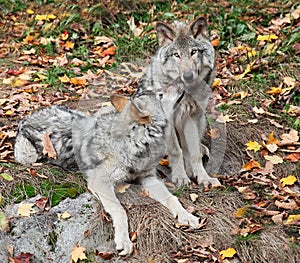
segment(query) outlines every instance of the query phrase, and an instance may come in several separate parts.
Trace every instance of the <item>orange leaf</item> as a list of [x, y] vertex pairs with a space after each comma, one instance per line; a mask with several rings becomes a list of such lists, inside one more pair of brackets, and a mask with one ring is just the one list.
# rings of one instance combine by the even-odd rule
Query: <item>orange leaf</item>
[[267, 144], [278, 144], [278, 142], [279, 142], [277, 138], [274, 137], [274, 132], [270, 132], [272, 133], [269, 135], [269, 141], [268, 139]]
[[217, 47], [219, 44], [220, 40], [217, 38], [213, 40], [212, 39], [211, 43], [213, 47]]
[[261, 167], [260, 163], [256, 161], [253, 159], [251, 160], [246, 164], [242, 167], [246, 169], [246, 171], [249, 171], [253, 169], [254, 168], [261, 168]]
[[282, 88], [278, 87], [271, 87], [271, 89], [265, 92], [268, 93], [266, 94], [273, 95], [282, 93]]
[[101, 51], [101, 56], [106, 57], [104, 56], [110, 55], [114, 55], [116, 51], [116, 47], [114, 46], [112, 46], [108, 48], [102, 52]]
[[70, 81], [70, 83], [75, 85], [84, 86], [88, 83], [87, 82], [85, 78], [71, 78]]
[[300, 153], [298, 152], [294, 153], [292, 153], [284, 157], [285, 160], [288, 160], [292, 162], [298, 162], [300, 159]]
[[35, 39], [34, 38], [33, 36], [27, 35], [23, 40], [24, 43], [26, 44], [33, 43]]
[[169, 163], [168, 159], [161, 159], [161, 162], [160, 160], [159, 165], [164, 166], [168, 166], [169, 164]]

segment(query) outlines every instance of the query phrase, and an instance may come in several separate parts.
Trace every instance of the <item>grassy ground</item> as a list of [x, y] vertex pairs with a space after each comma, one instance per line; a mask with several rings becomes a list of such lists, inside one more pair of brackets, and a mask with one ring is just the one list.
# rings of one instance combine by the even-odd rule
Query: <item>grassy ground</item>
[[[291, 128], [299, 131], [300, 121], [299, 112], [300, 96], [298, 79], [299, 75], [300, 33], [299, 6], [296, 1], [203, 1], [196, 3], [187, 0], [165, 1], [78, 1], [39, 0], [33, 1], [0, 1], [0, 116], [0, 150], [1, 156], [0, 173], [14, 178], [10, 180], [0, 177], [1, 207], [35, 195], [39, 193], [49, 198], [50, 205], [55, 205], [65, 197], [74, 197], [87, 189], [80, 174], [63, 171], [56, 167], [46, 166], [26, 167], [15, 164], [12, 155], [14, 138], [18, 120], [33, 110], [54, 104], [66, 104], [72, 107], [93, 111], [100, 101], [106, 101], [111, 92], [130, 94], [135, 89], [141, 74], [142, 65], [146, 64], [157, 48], [157, 43], [154, 29], [155, 21], [191, 20], [200, 15], [206, 15], [209, 21], [212, 40], [217, 52], [217, 75], [213, 90], [213, 103], [209, 108], [210, 114], [222, 114], [230, 117], [234, 122], [226, 122], [227, 144], [224, 161], [219, 172], [225, 190], [218, 189], [203, 193], [195, 186], [175, 192], [186, 206], [195, 206], [197, 214], [208, 219], [207, 232], [198, 234], [190, 234], [190, 244], [187, 248], [187, 233], [183, 234], [183, 244], [179, 244], [174, 238], [180, 239], [180, 232], [170, 236], [170, 225], [166, 223], [160, 232], [153, 222], [149, 228], [149, 237], [144, 236], [139, 239], [138, 247], [145, 249], [146, 244], [153, 247], [148, 260], [159, 258], [158, 254], [176, 262], [188, 262], [222, 260], [218, 252], [232, 246], [238, 251], [234, 259], [240, 262], [295, 262], [299, 254], [299, 223], [286, 224], [289, 215], [299, 215], [299, 198], [300, 166], [297, 154], [300, 142], [280, 147], [278, 155], [283, 158], [290, 153], [295, 153], [296, 162], [287, 161], [273, 166], [274, 171], [263, 174], [251, 169], [243, 173], [238, 172], [252, 157], [265, 167], [265, 148], [257, 152], [246, 151], [245, 142], [267, 140], [273, 131], [277, 139]], [[137, 228], [136, 221], [143, 220], [136, 215], [142, 208], [129, 208], [130, 226], [133, 231]], [[279, 180], [293, 174], [299, 180], [291, 186], [289, 193]], [[275, 223], [270, 216], [261, 212], [275, 210], [282, 214], [282, 221]], [[294, 207], [285, 208], [276, 206], [275, 201], [289, 202], [290, 199], [297, 203]], [[159, 247], [155, 241], [156, 235], [162, 235], [171, 242], [165, 242], [165, 247]], [[194, 241], [209, 236], [205, 246], [196, 245]], [[248, 207], [240, 216], [233, 216], [237, 209]], [[258, 36], [275, 35], [274, 39], [258, 40]], [[200, 196], [194, 204], [190, 199], [191, 192]], [[197, 255], [200, 246], [203, 253], [202, 257]], [[241, 187], [247, 187], [246, 194]], [[256, 198], [249, 198], [253, 193]]]

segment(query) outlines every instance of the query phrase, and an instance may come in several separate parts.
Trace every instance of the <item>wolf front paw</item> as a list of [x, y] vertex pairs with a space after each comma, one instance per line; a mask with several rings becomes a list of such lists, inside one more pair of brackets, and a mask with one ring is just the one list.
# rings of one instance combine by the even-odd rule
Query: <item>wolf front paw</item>
[[200, 176], [197, 176], [197, 181], [199, 185], [203, 185], [206, 189], [207, 188], [211, 185], [214, 189], [214, 187], [218, 187], [222, 185], [221, 184], [220, 181], [216, 178], [208, 177], [204, 177], [204, 178]]
[[191, 181], [190, 180], [186, 174], [184, 175], [172, 175], [172, 182], [178, 187], [184, 186], [190, 184]]
[[133, 249], [133, 245], [131, 241], [130, 241], [128, 237], [127, 237], [123, 239], [119, 238], [115, 238], [116, 248], [119, 253], [119, 255], [123, 256], [132, 254]]
[[183, 224], [187, 224], [191, 226], [193, 228], [197, 228], [199, 224], [199, 218], [198, 218], [184, 210], [184, 211], [180, 213], [176, 216], [178, 216], [178, 223]]

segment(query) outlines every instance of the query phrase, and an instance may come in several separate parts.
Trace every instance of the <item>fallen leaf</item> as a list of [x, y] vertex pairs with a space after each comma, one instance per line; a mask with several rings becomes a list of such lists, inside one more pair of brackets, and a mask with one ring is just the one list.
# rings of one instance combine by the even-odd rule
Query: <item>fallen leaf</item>
[[45, 208], [48, 201], [48, 198], [44, 197], [42, 197], [40, 198], [35, 201], [35, 205], [41, 209], [43, 212]]
[[1, 173], [0, 176], [1, 177], [8, 181], [10, 181], [14, 180], [12, 176], [6, 173]]
[[57, 155], [53, 145], [50, 138], [50, 133], [46, 132], [41, 138], [43, 147], [43, 154], [48, 156], [50, 158], [56, 159], [57, 157]]
[[26, 13], [30, 15], [34, 14], [34, 11], [32, 9], [28, 9], [27, 8]]
[[296, 142], [298, 142], [299, 138], [298, 133], [298, 131], [294, 129], [291, 129], [288, 134], [284, 134], [280, 135], [281, 141], [279, 142], [281, 145], [285, 145], [292, 144]]
[[59, 80], [63, 83], [69, 83], [70, 81], [70, 79], [65, 73], [63, 77], [58, 77]]
[[219, 254], [221, 255], [222, 259], [229, 258], [231, 258], [237, 253], [235, 249], [233, 248], [228, 248], [228, 249], [220, 251]]
[[169, 166], [169, 162], [168, 159], [161, 159], [159, 163], [159, 165], [164, 166]]
[[30, 260], [34, 255], [30, 253], [25, 253], [21, 252], [19, 256], [13, 258], [13, 263], [30, 263]]
[[125, 183], [121, 184], [118, 184], [115, 188], [115, 192], [118, 193], [125, 193], [127, 188], [128, 188], [132, 185], [130, 184]]
[[284, 157], [285, 160], [288, 160], [295, 163], [299, 161], [300, 159], [300, 153], [298, 152], [294, 153], [292, 153], [287, 155], [287, 156]]
[[252, 62], [249, 64], [247, 66], [245, 70], [242, 74], [235, 76], [235, 79], [238, 80], [243, 79], [247, 73], [248, 75], [249, 71], [250, 73], [255, 62], [254, 60], [253, 62]]
[[19, 204], [18, 211], [18, 215], [26, 217], [29, 217], [31, 214], [36, 213], [35, 209], [32, 207], [36, 204], [32, 203], [21, 204], [23, 203]]
[[285, 85], [286, 84], [288, 87], [293, 88], [294, 88], [296, 83], [295, 79], [294, 79], [290, 77], [284, 77], [283, 81]]
[[255, 106], [254, 108], [253, 106], [253, 111], [258, 114], [264, 114], [265, 112], [266, 111], [262, 108], [258, 108]]
[[233, 121], [235, 121], [229, 117], [233, 117], [228, 115], [223, 115], [223, 113], [222, 113], [217, 117], [216, 121], [220, 123], [225, 123]]
[[74, 261], [75, 263], [79, 260], [83, 260], [88, 258], [86, 256], [85, 253], [86, 248], [82, 247], [78, 247], [77, 243], [73, 248], [71, 253], [71, 257], [70, 262], [71, 263]]
[[245, 214], [249, 211], [249, 207], [247, 206], [245, 207], [239, 208], [238, 207], [237, 212], [233, 213], [233, 216], [237, 218], [241, 218], [244, 217]]
[[267, 89], [266, 94], [272, 95], [281, 94], [283, 90], [282, 88], [278, 87], [270, 87], [272, 88], [268, 90]]
[[246, 142], [247, 150], [254, 150], [252, 151], [256, 152], [260, 150], [262, 146], [258, 143], [255, 141], [249, 141], [247, 144]]
[[283, 220], [284, 213], [279, 213], [281, 214], [273, 215], [271, 218], [271, 220], [276, 224], [282, 224]]
[[196, 193], [192, 193], [189, 195], [191, 200], [193, 201], [191, 202], [195, 202], [197, 199], [199, 195], [195, 194]]
[[58, 220], [59, 219], [67, 219], [71, 217], [71, 213], [70, 215], [66, 210], [63, 214], [57, 213]]
[[213, 139], [216, 139], [221, 137], [221, 134], [220, 129], [212, 129], [214, 128], [210, 129], [207, 133], [209, 136], [210, 137]]
[[1, 231], [6, 232], [7, 230], [8, 224], [7, 219], [3, 212], [1, 210], [0, 213], [0, 229]]
[[264, 158], [274, 164], [276, 164], [283, 163], [283, 159], [279, 156], [275, 155], [269, 156], [271, 155], [265, 155]]
[[297, 183], [297, 178], [293, 175], [288, 175], [290, 176], [280, 179], [280, 183], [281, 182], [283, 187], [287, 185], [293, 185], [296, 181]]
[[277, 207], [282, 208], [287, 210], [291, 210], [298, 209], [299, 207], [295, 201], [296, 200], [290, 199], [287, 201], [283, 202], [276, 200], [274, 203]]
[[217, 47], [219, 45], [220, 39], [217, 38], [213, 40], [212, 39], [211, 43], [213, 47]]
[[278, 147], [276, 144], [272, 143], [268, 144], [265, 145], [265, 146], [271, 154], [272, 153], [273, 153], [277, 151]]
[[253, 169], [254, 168], [261, 168], [261, 167], [260, 163], [256, 161], [253, 159], [251, 160], [247, 163], [248, 164], [243, 165], [243, 168], [247, 171], [249, 171]]
[[130, 232], [129, 235], [131, 242], [135, 242], [136, 241], [138, 236], [137, 232]]
[[112, 258], [113, 257], [113, 253], [111, 252], [102, 251], [100, 252], [97, 250], [96, 249], [95, 256], [99, 257], [103, 259], [106, 259], [107, 260]]
[[48, 14], [50, 15], [36, 15], [35, 20], [42, 21], [46, 21], [53, 20], [57, 17], [53, 14]]
[[270, 41], [278, 39], [278, 36], [274, 34], [270, 34], [266, 35], [259, 35], [257, 38], [258, 41]]
[[269, 138], [267, 142], [267, 144], [273, 144], [271, 143], [275, 144], [279, 144], [277, 143], [279, 142], [277, 138], [274, 137], [274, 132], [272, 131], [269, 136]]
[[102, 52], [101, 51], [101, 56], [106, 57], [104, 56], [113, 55], [116, 53], [116, 47], [114, 46], [112, 46], [108, 48]]
[[288, 220], [287, 218], [286, 224], [295, 224], [300, 221], [300, 214], [295, 214], [297, 215], [289, 215]]

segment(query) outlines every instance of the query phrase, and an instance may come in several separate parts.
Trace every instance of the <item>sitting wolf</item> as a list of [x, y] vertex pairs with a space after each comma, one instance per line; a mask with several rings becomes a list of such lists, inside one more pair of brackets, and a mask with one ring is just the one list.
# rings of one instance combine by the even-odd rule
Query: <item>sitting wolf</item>
[[210, 177], [204, 168], [202, 160], [203, 155], [208, 153], [208, 149], [201, 143], [206, 126], [205, 113], [211, 92], [211, 86], [213, 82], [215, 74], [215, 54], [214, 49], [210, 42], [207, 22], [204, 17], [199, 17], [190, 24], [177, 21], [170, 25], [162, 22], [157, 22], [156, 29], [158, 37], [159, 47], [148, 68], [138, 88], [137, 93], [155, 88], [163, 89], [172, 83], [176, 80], [184, 86], [185, 94], [174, 114], [174, 123], [176, 131], [176, 135], [169, 139], [175, 141], [169, 144], [168, 157], [172, 172], [172, 181], [178, 185], [184, 185], [189, 183], [191, 178], [195, 178], [199, 184], [216, 186], [220, 185], [219, 179]]
[[[162, 181], [156, 177], [156, 165], [164, 155], [166, 149], [165, 140], [172, 131], [172, 124], [167, 120], [172, 120], [172, 115], [183, 95], [183, 91], [178, 87], [170, 86], [162, 93], [154, 93], [150, 91], [141, 92], [130, 100], [128, 98], [116, 95], [111, 95], [111, 102], [118, 111], [89, 117], [82, 113], [59, 106], [43, 109], [24, 118], [19, 124], [15, 147], [15, 161], [26, 164], [45, 158], [50, 162], [67, 168], [73, 167], [75, 160], [87, 179], [88, 187], [95, 196], [101, 200], [104, 208], [111, 216], [115, 232], [115, 243], [120, 255], [126, 255], [132, 252], [133, 246], [129, 238], [127, 217], [124, 209], [115, 195], [114, 186], [121, 182], [134, 180], [139, 182], [144, 189], [149, 192], [150, 196], [168, 208], [180, 223], [190, 224], [195, 229], [198, 225], [198, 218], [187, 212], [182, 206], [176, 197], [171, 194]], [[50, 134], [50, 138], [57, 155], [56, 159], [48, 158], [43, 153], [43, 144], [41, 138], [45, 133]]]

